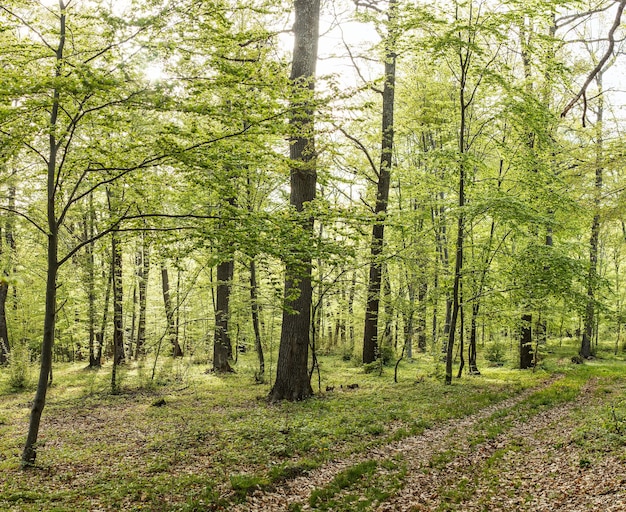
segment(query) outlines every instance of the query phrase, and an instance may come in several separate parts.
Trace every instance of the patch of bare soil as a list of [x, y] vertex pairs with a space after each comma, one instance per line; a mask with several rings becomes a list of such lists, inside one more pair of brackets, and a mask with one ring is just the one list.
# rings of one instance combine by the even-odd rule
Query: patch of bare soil
[[[479, 422], [495, 413], [512, 407], [537, 390], [536, 388], [495, 404], [467, 417], [450, 421], [427, 430], [423, 433], [376, 449], [364, 454], [357, 454], [345, 459], [332, 461], [306, 475], [298, 477], [271, 491], [257, 491], [244, 503], [231, 509], [241, 511], [283, 511], [296, 504], [300, 505], [302, 510], [310, 510], [308, 502], [313, 490], [328, 485], [338, 473], [365, 460], [383, 461], [400, 455], [407, 464], [408, 474], [403, 487], [397, 494], [379, 506], [378, 511], [436, 511], [445, 499], [438, 490], [449, 480], [456, 481], [472, 473], [472, 465], [484, 462], [497, 448], [499, 444], [508, 442], [505, 438], [484, 443], [466, 454], [461, 451], [469, 435], [474, 433]], [[519, 429], [513, 428], [515, 435], [523, 435], [523, 427], [529, 438], [535, 429], [547, 422], [554, 423], [567, 414], [568, 406], [557, 409], [552, 409], [534, 420], [531, 426], [521, 425]], [[428, 466], [435, 455], [448, 451], [452, 448], [460, 451], [447, 466], [434, 471]], [[497, 510], [493, 508], [445, 508], [441, 510]], [[499, 510], [513, 510], [510, 505]], [[553, 381], [547, 381], [543, 387], [550, 385]]]

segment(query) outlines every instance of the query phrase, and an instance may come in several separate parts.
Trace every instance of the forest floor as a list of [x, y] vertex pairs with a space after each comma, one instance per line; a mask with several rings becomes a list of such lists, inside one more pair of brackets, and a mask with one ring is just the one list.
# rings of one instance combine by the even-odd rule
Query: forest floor
[[[32, 388], [10, 389], [10, 371], [0, 369], [0, 511], [150, 510], [157, 511], [287, 511], [310, 510], [343, 511], [626, 511], [626, 365], [621, 358], [604, 357], [575, 366], [566, 355], [571, 348], [556, 348], [537, 370], [521, 372], [510, 367], [484, 368], [482, 376], [456, 379], [451, 387], [441, 384], [441, 365], [427, 355], [401, 366], [397, 384], [393, 382], [393, 367], [380, 374], [364, 374], [362, 368], [335, 357], [321, 357], [321, 389], [314, 399], [296, 403], [267, 404], [268, 385], [254, 385], [254, 355], [246, 355], [237, 364], [238, 374], [226, 376], [206, 375], [206, 366], [165, 359], [154, 377], [141, 365], [130, 365], [121, 373], [121, 393], [110, 394], [108, 368], [93, 372], [78, 364], [58, 366], [43, 420], [36, 468], [26, 471], [19, 470], [19, 457], [27, 425]], [[351, 382], [360, 384], [355, 390], [346, 388]]]
[[235, 510], [248, 511], [285, 510], [375, 510], [380, 512], [411, 511], [626, 511], [626, 421], [624, 405], [626, 390], [625, 380], [597, 377], [577, 380], [581, 386], [560, 382], [565, 376], [557, 373], [542, 385], [483, 409], [465, 418], [451, 420], [413, 436], [346, 459], [337, 459], [270, 492], [258, 491]]

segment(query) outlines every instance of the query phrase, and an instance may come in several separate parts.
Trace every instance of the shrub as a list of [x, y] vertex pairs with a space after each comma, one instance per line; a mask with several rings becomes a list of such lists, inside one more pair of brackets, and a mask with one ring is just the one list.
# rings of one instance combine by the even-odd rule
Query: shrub
[[504, 363], [506, 359], [506, 355], [505, 346], [497, 341], [487, 346], [485, 353], [485, 359], [493, 364], [500, 365]]
[[22, 343], [23, 344], [15, 344], [11, 349], [8, 359], [8, 383], [11, 389], [16, 390], [21, 390], [25, 388], [29, 385], [31, 378], [31, 355], [28, 346]]

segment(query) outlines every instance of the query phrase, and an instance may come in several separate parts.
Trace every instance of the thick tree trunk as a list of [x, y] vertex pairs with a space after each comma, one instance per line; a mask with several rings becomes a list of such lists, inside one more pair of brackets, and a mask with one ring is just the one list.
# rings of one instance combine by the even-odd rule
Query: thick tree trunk
[[[293, 131], [290, 148], [291, 169], [290, 174], [291, 181], [290, 202], [297, 212], [302, 212], [306, 204], [314, 200], [316, 193], [317, 171], [314, 132], [314, 115], [313, 98], [319, 31], [320, 0], [295, 0], [295, 19], [294, 28], [295, 36], [291, 79], [294, 89], [291, 105], [293, 112], [290, 124]], [[275, 384], [270, 393], [270, 400], [302, 400], [312, 395], [307, 362], [310, 337], [310, 328], [312, 297], [311, 274], [311, 257], [304, 249], [295, 262], [289, 262], [286, 266], [283, 318]], [[302, 220], [302, 230], [311, 238], [314, 232], [313, 218]]]
[[374, 211], [375, 217], [370, 246], [370, 261], [363, 343], [363, 354], [362, 359], [364, 364], [370, 363], [376, 360], [379, 355], [378, 324], [382, 270], [382, 263], [380, 259], [382, 255], [384, 242], [384, 224], [387, 210], [391, 175], [394, 137], [394, 108], [396, 65], [395, 40], [396, 34], [395, 26], [396, 8], [396, 0], [390, 0], [388, 16], [388, 39], [386, 45], [385, 78], [382, 96], [382, 127], [381, 158], [377, 186], [376, 202]]
[[171, 300], [169, 278], [169, 274], [168, 270], [164, 265], [161, 268], [162, 292], [167, 324], [167, 331], [169, 340], [172, 346], [172, 357], [182, 357], [183, 353], [181, 348], [179, 342], [176, 330], [176, 322]]
[[232, 347], [229, 330], [229, 316], [230, 288], [234, 273], [234, 260], [227, 260], [218, 264], [217, 269], [217, 285], [216, 298], [215, 327], [213, 353], [213, 371], [220, 373], [233, 372], [228, 360], [232, 358]]

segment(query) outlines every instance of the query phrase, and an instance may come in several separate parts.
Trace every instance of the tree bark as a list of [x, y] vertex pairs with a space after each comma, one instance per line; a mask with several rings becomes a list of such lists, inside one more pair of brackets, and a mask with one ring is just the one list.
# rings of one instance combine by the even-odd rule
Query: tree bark
[[[45, 404], [48, 385], [48, 379], [52, 370], [52, 353], [57, 309], [56, 305], [57, 279], [59, 265], [58, 258], [58, 240], [59, 226], [56, 215], [56, 183], [57, 159], [59, 148], [55, 132], [57, 125], [60, 107], [60, 90], [55, 87], [52, 93], [53, 100], [50, 113], [49, 134], [48, 140], [49, 144], [47, 164], [47, 222], [48, 226], [47, 245], [47, 270], [45, 300], [44, 329], [41, 351], [39, 379], [30, 415], [28, 434], [22, 454], [21, 463], [22, 468], [30, 467], [35, 464], [37, 450], [36, 446], [41, 418]], [[66, 35], [66, 23], [65, 4], [63, 0], [59, 0], [59, 43], [55, 53], [56, 63], [55, 77], [60, 77], [62, 73]]]
[[250, 281], [250, 288], [251, 310], [252, 321], [255, 339], [255, 348], [259, 361], [259, 371], [256, 375], [256, 379], [261, 382], [264, 380], [265, 365], [263, 348], [262, 345], [259, 315], [260, 309], [258, 302], [258, 288], [256, 268], [256, 263], [254, 258], [252, 258], [249, 265]]
[[[290, 203], [297, 212], [302, 212], [306, 204], [314, 200], [316, 193], [317, 171], [314, 131], [314, 112], [313, 99], [319, 32], [320, 0], [295, 0], [295, 20], [294, 27], [295, 37], [291, 78], [294, 96], [291, 100], [292, 114], [290, 121], [292, 132], [290, 151], [291, 168], [290, 173], [291, 188], [290, 193]], [[311, 274], [311, 257], [305, 247], [295, 262], [289, 261], [286, 266], [283, 318], [275, 384], [270, 392], [271, 401], [305, 399], [313, 394], [310, 382], [307, 363], [310, 338], [310, 328], [312, 297]], [[308, 218], [301, 221], [303, 233], [312, 238], [314, 233], [313, 218]]]
[[526, 369], [531, 368], [533, 363], [532, 344], [532, 314], [527, 313], [522, 316], [520, 343], [520, 369]]
[[88, 303], [88, 346], [89, 368], [94, 368], [99, 367], [101, 363], [100, 359], [96, 357], [95, 342], [96, 344], [96, 306], [95, 302], [96, 298], [95, 279], [95, 241], [93, 241], [95, 226], [95, 211], [93, 201], [93, 194], [89, 194], [89, 212], [84, 225], [84, 236], [86, 240], [91, 239], [93, 240], [85, 246], [86, 258], [86, 283]]
[[113, 362], [111, 380], [111, 389], [112, 393], [117, 393], [117, 367], [125, 361], [124, 345], [123, 314], [122, 251], [119, 239], [118, 234], [114, 232], [111, 237], [112, 263], [111, 271], [112, 275], [113, 303]]
[[172, 346], [172, 357], [182, 357], [183, 353], [181, 348], [179, 342], [176, 330], [176, 324], [174, 312], [171, 301], [169, 278], [169, 273], [167, 267], [163, 266], [161, 268], [162, 292], [167, 324], [167, 329], [168, 337]]
[[427, 347], [426, 337], [426, 327], [427, 305], [426, 301], [428, 290], [428, 283], [425, 275], [421, 275], [418, 285], [418, 294], [417, 329], [417, 347], [420, 352], [425, 352]]
[[[0, 365], [7, 364], [11, 346], [8, 331], [8, 324], [6, 312], [6, 304], [8, 296], [9, 286], [7, 280], [1, 280], [0, 285]], [[7, 245], [7, 250], [9, 254], [8, 261], [12, 262], [15, 251], [15, 243], [12, 214], [11, 211], [15, 209], [15, 200], [16, 190], [15, 186], [11, 185], [9, 187], [7, 220], [6, 221], [5, 238]], [[2, 240], [0, 237], [0, 255], [5, 251], [2, 245]], [[8, 268], [4, 273], [5, 277], [8, 277], [9, 273]]]
[[596, 164], [595, 179], [594, 202], [593, 206], [595, 211], [592, 223], [589, 244], [589, 267], [587, 279], [587, 300], [585, 312], [581, 345], [579, 353], [582, 358], [589, 358], [592, 354], [592, 342], [596, 320], [595, 306], [596, 298], [599, 236], [600, 230], [600, 217], [599, 213], [601, 192], [603, 184], [603, 137], [602, 133], [603, 111], [602, 80], [602, 70], [595, 75], [599, 90], [597, 101], [599, 101], [596, 123], [597, 138], [596, 143]]
[[146, 311], [147, 301], [147, 289], [150, 266], [150, 247], [145, 238], [146, 237], [142, 237], [142, 246], [140, 252], [141, 263], [138, 272], [138, 282], [139, 304], [138, 320], [135, 353], [135, 359], [139, 358], [145, 354]]
[[397, 35], [395, 25], [397, 0], [390, 0], [388, 15], [388, 36], [386, 44], [385, 76], [382, 97], [382, 127], [381, 158], [377, 186], [376, 202], [374, 211], [375, 217], [370, 246], [370, 261], [363, 343], [363, 352], [362, 359], [364, 364], [370, 363], [376, 360], [379, 354], [378, 324], [382, 270], [382, 263], [381, 259], [384, 242], [384, 224], [387, 211], [391, 174], [394, 138], [394, 109], [396, 66], [395, 39]]
[[104, 304], [102, 318], [100, 329], [96, 334], [97, 349], [96, 350], [95, 360], [98, 367], [102, 362], [103, 351], [105, 346], [105, 340], [106, 328], [108, 320], [108, 316], [112, 283], [112, 277], [111, 273], [104, 270], [106, 284]]
[[229, 330], [229, 316], [230, 288], [234, 273], [234, 261], [230, 259], [217, 264], [217, 285], [216, 298], [215, 327], [213, 351], [213, 371], [220, 373], [234, 372], [229, 362], [232, 357], [232, 345]]

